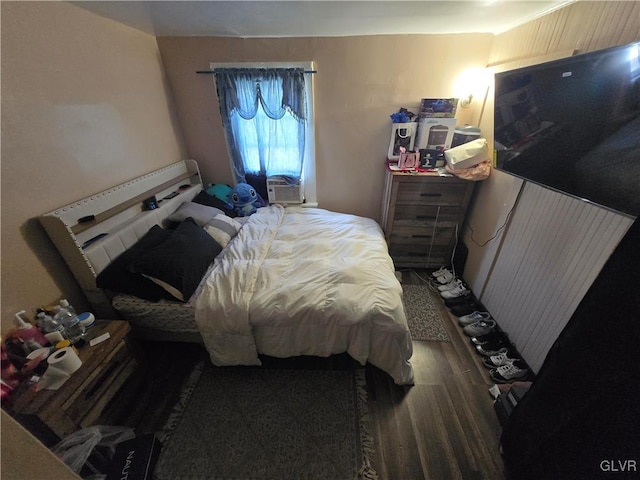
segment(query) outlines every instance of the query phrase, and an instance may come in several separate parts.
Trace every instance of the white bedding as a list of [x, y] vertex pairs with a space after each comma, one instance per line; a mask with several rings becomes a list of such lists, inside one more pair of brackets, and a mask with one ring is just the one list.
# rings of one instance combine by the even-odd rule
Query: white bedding
[[272, 205], [259, 210], [250, 217], [239, 233], [217, 258], [201, 289], [191, 301], [194, 305], [196, 322], [213, 363], [218, 366], [239, 365], [260, 365], [258, 353], [282, 358], [301, 355], [328, 356], [332, 354], [346, 352], [363, 365], [368, 362], [387, 372], [397, 384], [413, 384], [413, 372], [409, 360], [412, 354], [412, 345], [402, 302], [402, 288], [394, 274], [394, 269], [380, 226], [370, 219], [318, 209]]

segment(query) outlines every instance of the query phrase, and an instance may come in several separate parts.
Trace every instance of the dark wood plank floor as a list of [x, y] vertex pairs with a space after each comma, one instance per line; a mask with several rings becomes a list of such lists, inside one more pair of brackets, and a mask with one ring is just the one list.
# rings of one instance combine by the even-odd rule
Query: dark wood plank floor
[[[381, 479], [504, 479], [503, 466], [499, 450], [500, 425], [493, 409], [492, 400], [488, 390], [492, 383], [486, 369], [457, 324], [455, 319], [439, 300], [442, 314], [448, 321], [445, 326], [452, 342], [414, 341], [413, 365], [416, 384], [409, 388], [396, 386], [381, 372], [375, 369], [368, 369], [369, 404], [376, 442], [375, 466]], [[403, 284], [423, 283], [421, 279], [412, 272], [403, 272]]]
[[[504, 478], [502, 461], [499, 452], [500, 428], [488, 390], [492, 383], [478, 356], [473, 352], [467, 339], [443, 305], [438, 305], [448, 320], [445, 325], [452, 342], [436, 342], [414, 341], [413, 365], [416, 385], [409, 387], [396, 386], [387, 374], [372, 366], [367, 366], [366, 373], [371, 427], [376, 441], [375, 464], [380, 480], [461, 479], [467, 480], [482, 479], [499, 480]], [[201, 345], [160, 343], [154, 342], [139, 345], [149, 361], [129, 381], [102, 421], [109, 424], [130, 426], [139, 433], [160, 432], [178, 399], [183, 383], [198, 360], [207, 358], [206, 352]], [[309, 357], [286, 359], [262, 358], [264, 368], [343, 368], [353, 362], [347, 355], [324, 359]], [[420, 277], [412, 271], [403, 272], [403, 284], [423, 283]]]

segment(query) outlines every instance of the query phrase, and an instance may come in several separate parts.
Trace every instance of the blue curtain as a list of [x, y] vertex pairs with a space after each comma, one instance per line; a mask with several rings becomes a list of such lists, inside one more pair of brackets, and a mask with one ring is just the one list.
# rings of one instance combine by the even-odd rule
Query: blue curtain
[[260, 176], [281, 175], [289, 179], [293, 183], [299, 181], [302, 172], [305, 144], [305, 126], [307, 117], [304, 73], [302, 69], [215, 69], [216, 85], [223, 125], [232, 161], [234, 175], [237, 182], [244, 182], [247, 174]]

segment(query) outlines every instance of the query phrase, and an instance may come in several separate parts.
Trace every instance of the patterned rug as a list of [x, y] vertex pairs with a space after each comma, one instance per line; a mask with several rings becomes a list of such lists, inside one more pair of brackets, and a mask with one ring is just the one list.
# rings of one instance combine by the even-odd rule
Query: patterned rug
[[442, 315], [439, 308], [435, 304], [432, 295], [437, 295], [426, 285], [409, 285], [403, 284], [403, 301], [407, 318], [408, 324], [413, 340], [438, 341], [445, 341], [450, 342], [451, 340], [444, 326]]
[[163, 448], [153, 477], [158, 480], [204, 480], [243, 479], [252, 480], [345, 479], [377, 479], [377, 475], [371, 464], [370, 455], [373, 450], [373, 438], [368, 432], [364, 370], [282, 370], [256, 367], [214, 367], [207, 361], [197, 366], [179, 403], [160, 436]]

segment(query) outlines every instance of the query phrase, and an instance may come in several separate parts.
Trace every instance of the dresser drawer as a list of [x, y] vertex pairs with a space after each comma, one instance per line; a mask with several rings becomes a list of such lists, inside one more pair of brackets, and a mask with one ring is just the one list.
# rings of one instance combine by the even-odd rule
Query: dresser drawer
[[414, 226], [406, 227], [400, 226], [394, 228], [389, 240], [390, 245], [398, 244], [403, 245], [450, 245], [455, 233], [455, 227], [439, 227], [435, 228], [432, 226]]
[[420, 266], [435, 266], [444, 264], [448, 259], [450, 252], [449, 246], [445, 245], [438, 246], [418, 245], [392, 244], [389, 250], [396, 266], [409, 266], [413, 265]]
[[93, 372], [68, 401], [62, 407], [68, 416], [76, 421], [82, 428], [91, 425], [98, 417], [108, 402], [137, 365], [130, 353], [124, 341], [121, 341], [105, 360], [101, 368]]
[[422, 224], [433, 225], [437, 224], [440, 225], [455, 226], [459, 219], [462, 219], [464, 216], [462, 208], [458, 207], [449, 207], [422, 205], [397, 205], [394, 218], [394, 226], [418, 225]]
[[446, 183], [442, 184], [427, 182], [400, 182], [397, 195], [396, 205], [421, 205], [444, 206], [458, 206], [463, 205], [468, 186], [463, 183]]

